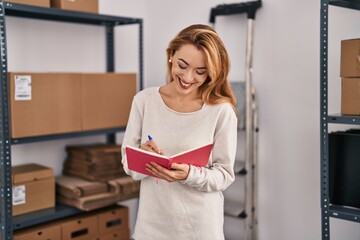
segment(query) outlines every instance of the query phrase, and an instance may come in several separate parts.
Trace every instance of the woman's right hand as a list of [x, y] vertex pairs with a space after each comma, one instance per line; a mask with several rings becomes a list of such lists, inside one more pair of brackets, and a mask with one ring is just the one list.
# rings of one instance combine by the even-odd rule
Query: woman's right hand
[[140, 148], [144, 150], [156, 153], [162, 155], [164, 154], [161, 150], [157, 145], [155, 141], [153, 140], [149, 140], [144, 143], [140, 145]]

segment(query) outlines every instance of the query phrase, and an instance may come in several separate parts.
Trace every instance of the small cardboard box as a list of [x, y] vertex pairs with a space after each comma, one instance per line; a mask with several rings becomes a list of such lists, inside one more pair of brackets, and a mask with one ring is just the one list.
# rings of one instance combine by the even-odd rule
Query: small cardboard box
[[88, 217], [84, 217], [69, 219], [64, 220], [61, 224], [62, 234], [62, 240], [81, 240], [96, 239], [98, 236], [98, 224], [97, 217], [95, 216], [90, 216]]
[[101, 236], [96, 240], [125, 240], [130, 239], [130, 231], [127, 227], [127, 229], [122, 229], [111, 234], [105, 235], [106, 236]]
[[109, 235], [114, 233], [118, 233], [122, 230], [125, 229], [129, 229], [128, 218], [128, 208], [123, 206], [119, 206], [102, 213], [98, 213], [99, 234], [101, 236]]
[[44, 7], [50, 7], [50, 0], [6, 0], [6, 2], [8, 2], [22, 4], [37, 6]]
[[62, 9], [67, 10], [80, 11], [84, 12], [97, 13], [99, 12], [98, 1], [99, 0], [51, 0], [51, 6], [53, 7]]
[[83, 130], [91, 130], [109, 128], [125, 127], [127, 124], [133, 98], [137, 91], [136, 74], [132, 73], [106, 73], [100, 74], [84, 74], [82, 86], [83, 90], [82, 99], [82, 108]]
[[13, 239], [16, 240], [61, 240], [61, 227], [58, 225], [48, 225], [44, 224], [46, 225], [38, 225], [35, 227], [23, 230], [15, 231], [13, 235]]
[[342, 78], [342, 82], [341, 103], [341, 114], [346, 115], [360, 115], [360, 78]]
[[44, 209], [51, 208], [55, 206], [55, 179], [53, 169], [43, 166], [36, 164], [30, 163], [12, 167], [13, 200], [13, 216], [31, 212]]
[[343, 77], [360, 77], [360, 39], [351, 39], [347, 40], [342, 40], [341, 43], [341, 59], [340, 76]]
[[78, 132], [82, 130], [81, 121], [81, 74], [71, 73], [28, 73], [24, 72], [18, 73], [9, 73], [11, 120], [11, 132], [12, 138], [16, 138], [56, 134], [61, 133]]

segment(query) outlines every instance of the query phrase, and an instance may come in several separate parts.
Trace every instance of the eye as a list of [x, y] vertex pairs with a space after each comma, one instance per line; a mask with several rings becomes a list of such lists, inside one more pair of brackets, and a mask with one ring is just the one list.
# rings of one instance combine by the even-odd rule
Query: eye
[[186, 69], [187, 67], [187, 65], [183, 63], [179, 62], [178, 61], [178, 66], [182, 69]]
[[205, 69], [197, 69], [196, 72], [199, 76], [200, 75], [206, 74], [207, 70]]

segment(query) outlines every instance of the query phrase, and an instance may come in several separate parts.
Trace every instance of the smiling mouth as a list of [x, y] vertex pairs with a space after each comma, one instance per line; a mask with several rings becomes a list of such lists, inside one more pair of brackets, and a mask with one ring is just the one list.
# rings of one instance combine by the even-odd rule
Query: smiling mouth
[[183, 89], [187, 89], [191, 87], [193, 83], [187, 83], [183, 81], [179, 78], [178, 80], [179, 80], [180, 85]]

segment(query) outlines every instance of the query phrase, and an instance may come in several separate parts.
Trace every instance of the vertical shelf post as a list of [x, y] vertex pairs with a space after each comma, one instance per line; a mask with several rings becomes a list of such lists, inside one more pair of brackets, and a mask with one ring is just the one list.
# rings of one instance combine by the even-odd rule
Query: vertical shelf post
[[[114, 42], [114, 26], [113, 24], [109, 24], [107, 25], [106, 26], [106, 61], [107, 67], [106, 65], [107, 71], [108, 72], [114, 72], [115, 70], [115, 60], [114, 49], [115, 51]], [[107, 135], [107, 142], [115, 144], [116, 140], [116, 134], [114, 133], [112, 133]]]
[[115, 70], [115, 64], [114, 49], [115, 51], [114, 42], [114, 25], [112, 24], [107, 24], [106, 27], [106, 61], [107, 67], [106, 65], [107, 71], [108, 72], [114, 72]]
[[6, 35], [5, 26], [5, 16], [4, 3], [0, 0], [0, 42], [1, 46], [0, 57], [0, 72], [1, 81], [0, 90], [0, 99], [1, 103], [0, 110], [0, 120], [1, 128], [0, 133], [1, 137], [0, 148], [0, 208], [1, 220], [0, 239], [7, 240], [12, 240], [12, 197], [11, 158], [10, 137], [9, 128], [10, 130], [9, 117], [9, 109], [8, 90], [7, 67]]
[[321, 148], [320, 153], [321, 157], [320, 161], [321, 177], [320, 181], [321, 191], [321, 210], [322, 232], [322, 240], [329, 240], [330, 238], [329, 204], [329, 188], [328, 190], [329, 182], [329, 170], [328, 147], [328, 69], [328, 4], [328, 0], [321, 0], [320, 28], [320, 125], [320, 139], [321, 143], [320, 144]]
[[139, 90], [143, 90], [144, 89], [143, 76], [143, 41], [143, 21], [141, 18], [139, 21], [139, 56]]

